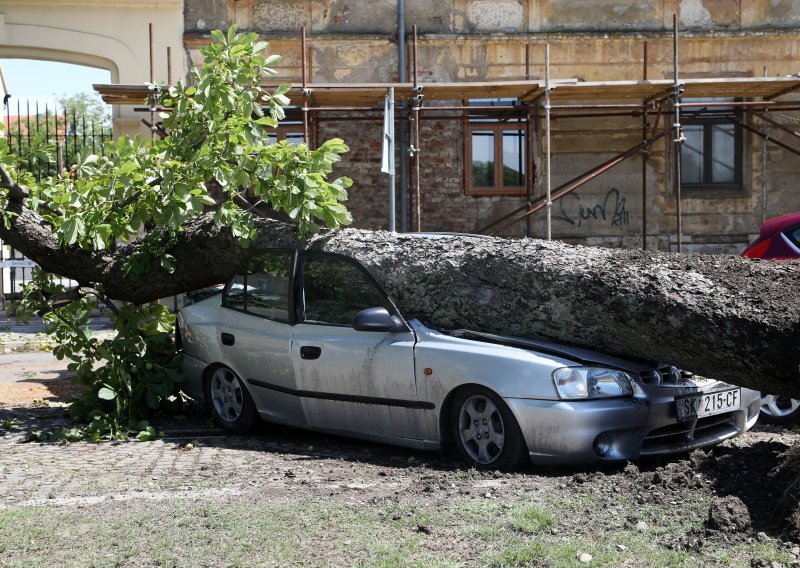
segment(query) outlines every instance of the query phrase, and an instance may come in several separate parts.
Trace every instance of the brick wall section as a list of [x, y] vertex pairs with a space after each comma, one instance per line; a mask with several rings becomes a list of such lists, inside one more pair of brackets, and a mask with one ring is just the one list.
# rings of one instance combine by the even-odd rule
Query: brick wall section
[[353, 186], [348, 190], [349, 198], [346, 203], [354, 218], [353, 226], [358, 228], [383, 229], [388, 228], [388, 175], [380, 173], [382, 123], [373, 121], [331, 120], [322, 120], [317, 123], [317, 139], [321, 143], [325, 140], [336, 137], [343, 139], [351, 150], [343, 156], [343, 160], [334, 166], [334, 176], [347, 176], [353, 180]]
[[[490, 222], [522, 204], [522, 198], [506, 197], [473, 197], [465, 194], [463, 183], [464, 175], [463, 122], [459, 117], [451, 118], [422, 119], [420, 129], [420, 170], [421, 228], [425, 231], [475, 232]], [[323, 120], [317, 123], [317, 137], [319, 141], [338, 136], [348, 144], [350, 150], [335, 167], [334, 175], [350, 177], [355, 182], [350, 189], [347, 205], [354, 217], [353, 227], [373, 229], [388, 229], [389, 201], [389, 177], [380, 172], [382, 121]], [[409, 230], [416, 230], [413, 163], [409, 163]], [[396, 178], [397, 228], [400, 228], [400, 195], [399, 162], [401, 158], [399, 150], [396, 157], [398, 174]], [[525, 227], [524, 223], [509, 230], [506, 234], [519, 236]]]

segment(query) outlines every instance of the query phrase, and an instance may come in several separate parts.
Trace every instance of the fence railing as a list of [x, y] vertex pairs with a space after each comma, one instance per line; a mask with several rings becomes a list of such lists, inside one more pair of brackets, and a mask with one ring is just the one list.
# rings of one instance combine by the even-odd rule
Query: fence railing
[[[104, 154], [104, 144], [112, 139], [112, 129], [108, 122], [79, 114], [76, 109], [52, 109], [46, 104], [42, 110], [36, 102], [32, 108], [28, 101], [24, 106], [18, 100], [16, 105], [10, 104], [5, 107], [5, 136], [12, 153], [17, 154], [38, 180], [64, 171], [89, 154]], [[41, 150], [44, 145], [50, 154], [50, 160], [41, 160]], [[16, 106], [16, 115], [11, 109]]]
[[[32, 108], [29, 102], [23, 106], [19, 101], [15, 104], [7, 104], [5, 112], [5, 137], [12, 153], [20, 157], [25, 168], [32, 172], [38, 181], [65, 171], [89, 154], [104, 155], [104, 144], [112, 139], [112, 130], [107, 121], [99, 121], [80, 114], [74, 109], [52, 109], [46, 104], [43, 110], [35, 103]], [[0, 300], [4, 305], [7, 301], [18, 299], [24, 286], [31, 278], [32, 270], [36, 265], [21, 254], [0, 242]], [[72, 281], [64, 280], [62, 284], [69, 285]], [[16, 114], [12, 113], [15, 106]]]

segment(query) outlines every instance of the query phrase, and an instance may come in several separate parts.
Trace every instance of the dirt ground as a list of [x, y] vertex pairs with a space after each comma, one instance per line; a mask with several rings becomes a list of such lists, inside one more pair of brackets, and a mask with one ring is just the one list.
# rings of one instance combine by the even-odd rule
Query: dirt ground
[[[16, 379], [0, 378], [0, 566], [56, 565], [189, 566], [236, 565], [519, 566], [623, 565], [628, 566], [800, 566], [800, 545], [789, 533], [780, 504], [788, 476], [779, 469], [781, 455], [800, 440], [799, 431], [762, 425], [744, 436], [711, 449], [669, 459], [580, 469], [529, 467], [514, 473], [474, 471], [439, 453], [414, 452], [266, 425], [255, 437], [228, 437], [211, 427], [204, 416], [191, 415], [161, 425], [171, 437], [145, 443], [51, 445], [25, 442], [28, 431], [65, 423], [60, 403], [74, 393], [65, 374], [43, 359], [16, 363]], [[254, 556], [237, 556], [240, 547], [252, 547]], [[143, 522], [158, 538], [139, 535]], [[88, 525], [79, 534], [68, 528], [77, 522]]]

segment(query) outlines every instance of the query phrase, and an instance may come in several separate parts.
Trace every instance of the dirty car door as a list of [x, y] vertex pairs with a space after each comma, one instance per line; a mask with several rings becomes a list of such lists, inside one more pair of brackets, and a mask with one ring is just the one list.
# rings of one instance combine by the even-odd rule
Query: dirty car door
[[291, 276], [294, 266], [294, 251], [280, 250], [270, 250], [254, 256], [239, 271], [225, 289], [218, 324], [218, 341], [227, 361], [245, 381], [260, 414], [273, 421], [295, 425], [305, 425], [303, 411], [298, 400], [270, 389], [259, 388], [261, 384], [274, 385], [283, 389], [291, 389], [295, 386], [290, 353], [292, 327], [290, 323], [290, 300]]
[[378, 331], [358, 331], [353, 328], [354, 316], [363, 309], [382, 306], [395, 313], [395, 309], [384, 293], [360, 265], [347, 258], [330, 255], [307, 254], [303, 258], [301, 283], [297, 288], [297, 319], [292, 338], [292, 362], [299, 391], [309, 424], [316, 428], [361, 434], [418, 439], [421, 407], [417, 400], [413, 357], [414, 335], [410, 329], [392, 332]]

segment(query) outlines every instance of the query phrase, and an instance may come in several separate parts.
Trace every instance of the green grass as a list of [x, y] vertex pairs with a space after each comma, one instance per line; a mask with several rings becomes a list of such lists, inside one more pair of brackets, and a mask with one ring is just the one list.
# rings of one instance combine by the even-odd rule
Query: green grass
[[[262, 566], [455, 567], [483, 566], [504, 567], [543, 566], [556, 568], [577, 566], [576, 554], [583, 552], [593, 555], [591, 566], [749, 566], [753, 557], [787, 564], [793, 558], [774, 541], [722, 546], [708, 542], [700, 550], [678, 551], [667, 549], [665, 542], [703, 524], [697, 519], [650, 521], [643, 532], [626, 527], [622, 522], [603, 525], [595, 497], [584, 495], [552, 501], [547, 494], [532, 493], [495, 499], [459, 496], [406, 500], [400, 495], [376, 501], [359, 501], [358, 491], [317, 498], [272, 498], [268, 486], [245, 494], [199, 495], [194, 499], [156, 500], [142, 498], [80, 506], [0, 508], [0, 566]], [[632, 513], [647, 514], [646, 508], [622, 501], [620, 516]]]

